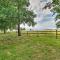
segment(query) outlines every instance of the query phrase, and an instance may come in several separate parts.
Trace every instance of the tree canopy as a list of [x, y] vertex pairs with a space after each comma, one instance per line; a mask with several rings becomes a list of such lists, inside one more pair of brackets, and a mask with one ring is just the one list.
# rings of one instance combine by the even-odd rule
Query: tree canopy
[[[53, 10], [52, 11], [56, 13], [57, 13], [56, 20], [56, 22], [59, 18], [60, 20], [60, 0], [53, 0], [52, 4], [54, 5], [53, 8]], [[59, 20], [56, 24], [58, 29], [59, 27], [60, 29], [60, 22]]]

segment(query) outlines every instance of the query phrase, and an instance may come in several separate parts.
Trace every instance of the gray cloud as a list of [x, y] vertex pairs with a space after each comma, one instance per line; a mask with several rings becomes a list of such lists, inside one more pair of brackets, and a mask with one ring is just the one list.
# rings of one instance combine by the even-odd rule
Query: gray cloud
[[[34, 12], [37, 14], [37, 18], [36, 16], [35, 20], [37, 23], [37, 24], [34, 28], [41, 29], [39, 30], [44, 29], [49, 29], [50, 28], [51, 29], [56, 28], [55, 21], [54, 22], [54, 17], [52, 15], [52, 11], [51, 13], [49, 9], [43, 10], [42, 9], [45, 5], [47, 2], [52, 2], [52, 0], [30, 0], [31, 5], [30, 6], [31, 9], [35, 11]], [[38, 27], [39, 27], [40, 28], [38, 28]]]

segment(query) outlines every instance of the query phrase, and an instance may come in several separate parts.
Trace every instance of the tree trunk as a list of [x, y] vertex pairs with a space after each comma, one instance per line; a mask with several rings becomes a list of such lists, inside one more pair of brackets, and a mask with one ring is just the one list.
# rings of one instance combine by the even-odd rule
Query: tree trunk
[[6, 29], [4, 27], [4, 34], [6, 34]]
[[17, 5], [18, 9], [18, 36], [21, 36], [21, 32], [20, 23], [21, 23], [20, 18], [20, 13], [19, 15], [20, 9], [19, 0], [18, 0], [17, 4], [18, 2], [18, 7]]
[[20, 24], [18, 24], [18, 36], [21, 36], [21, 33]]

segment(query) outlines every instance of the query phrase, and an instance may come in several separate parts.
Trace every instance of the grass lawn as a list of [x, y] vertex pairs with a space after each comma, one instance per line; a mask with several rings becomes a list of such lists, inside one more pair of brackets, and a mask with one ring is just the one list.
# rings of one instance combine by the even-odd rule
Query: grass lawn
[[57, 38], [59, 39], [56, 39], [54, 34], [50, 34], [50, 36], [48, 35], [47, 34], [42, 36], [43, 35], [38, 36], [32, 35], [26, 36], [28, 35], [23, 35], [20, 37], [19, 37], [14, 34], [9, 34], [3, 35], [5, 34], [0, 34], [0, 60], [60, 60], [60, 37]]

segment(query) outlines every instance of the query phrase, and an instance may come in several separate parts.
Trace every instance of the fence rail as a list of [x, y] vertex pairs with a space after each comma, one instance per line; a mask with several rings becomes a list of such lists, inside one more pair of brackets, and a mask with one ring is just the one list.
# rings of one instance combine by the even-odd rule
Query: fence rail
[[60, 36], [60, 31], [56, 30], [58, 31], [55, 30], [53, 31], [30, 31], [22, 32], [22, 34], [24, 34], [31, 35], [31, 34], [35, 35], [35, 34], [39, 36], [40, 35], [49, 35], [50, 33], [51, 37], [53, 33], [56, 38], [59, 36]]

